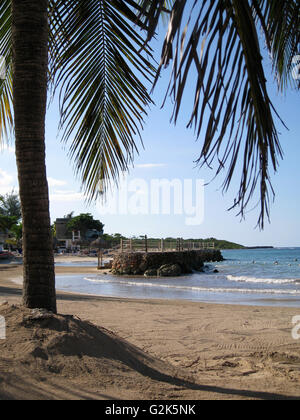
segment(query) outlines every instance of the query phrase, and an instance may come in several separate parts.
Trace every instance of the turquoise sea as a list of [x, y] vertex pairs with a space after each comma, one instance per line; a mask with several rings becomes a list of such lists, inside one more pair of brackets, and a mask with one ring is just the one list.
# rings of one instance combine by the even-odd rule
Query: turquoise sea
[[[64, 291], [84, 293], [107, 296], [149, 299], [174, 299], [216, 303], [231, 304], [275, 306], [285, 306], [300, 307], [300, 248], [278, 248], [276, 249], [235, 250], [222, 251], [225, 261], [221, 263], [207, 265], [205, 273], [195, 273], [191, 275], [177, 278], [155, 278], [147, 279], [136, 277], [121, 278], [110, 275], [94, 275], [58, 276], [57, 281], [57, 288]], [[217, 269], [218, 273], [213, 272]]]

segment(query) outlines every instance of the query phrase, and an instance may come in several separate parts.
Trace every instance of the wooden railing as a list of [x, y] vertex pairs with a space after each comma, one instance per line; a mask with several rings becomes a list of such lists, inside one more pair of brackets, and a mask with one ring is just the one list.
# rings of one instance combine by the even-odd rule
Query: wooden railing
[[120, 253], [137, 252], [141, 252], [145, 253], [152, 252], [175, 252], [196, 250], [209, 249], [215, 249], [215, 243], [211, 242], [193, 241], [185, 240], [180, 238], [176, 240], [160, 239], [149, 239], [146, 235], [144, 238], [138, 239], [121, 239], [120, 248]]

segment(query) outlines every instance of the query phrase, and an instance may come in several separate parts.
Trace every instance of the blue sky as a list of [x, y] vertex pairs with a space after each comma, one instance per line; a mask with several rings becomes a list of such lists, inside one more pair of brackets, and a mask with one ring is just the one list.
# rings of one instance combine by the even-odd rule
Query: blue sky
[[[246, 245], [300, 246], [300, 221], [299, 217], [300, 203], [299, 187], [300, 171], [299, 158], [300, 154], [299, 131], [299, 93], [290, 91], [283, 95], [278, 92], [269, 71], [269, 85], [273, 102], [290, 131], [278, 124], [281, 134], [281, 141], [285, 156], [281, 164], [277, 175], [273, 176], [273, 183], [276, 193], [276, 198], [271, 210], [271, 224], [267, 224], [263, 232], [255, 228], [258, 216], [258, 210], [250, 211], [245, 221], [241, 221], [234, 211], [228, 212], [236, 193], [239, 179], [234, 179], [232, 189], [224, 196], [220, 190], [223, 178], [221, 176], [205, 187], [204, 204], [204, 222], [197, 226], [186, 226], [184, 215], [102, 215], [98, 205], [87, 206], [80, 190], [80, 180], [75, 178], [73, 166], [67, 155], [67, 147], [63, 147], [57, 134], [58, 119], [57, 102], [53, 103], [48, 111], [47, 122], [47, 165], [51, 202], [51, 216], [53, 220], [70, 212], [91, 212], [105, 224], [105, 232], [110, 233], [118, 232], [127, 236], [148, 234], [148, 236], [165, 237], [171, 236], [188, 238], [215, 237], [234, 241]], [[185, 129], [189, 114], [183, 112], [177, 126], [170, 124], [171, 108], [169, 102], [164, 109], [160, 109], [165, 88], [168, 81], [168, 75], [166, 72], [153, 94], [157, 106], [150, 109], [143, 134], [144, 148], [140, 147], [140, 153], [135, 160], [135, 167], [130, 170], [130, 179], [140, 178], [150, 183], [151, 179], [192, 179], [190, 180], [203, 179], [207, 182], [213, 178], [214, 172], [206, 169], [199, 170], [194, 163], [200, 153], [201, 145], [201, 137], [196, 143], [193, 131]], [[17, 172], [15, 164], [14, 149], [12, 144], [0, 153], [0, 194], [8, 192], [17, 187]], [[189, 92], [188, 90], [184, 110], [189, 109]]]

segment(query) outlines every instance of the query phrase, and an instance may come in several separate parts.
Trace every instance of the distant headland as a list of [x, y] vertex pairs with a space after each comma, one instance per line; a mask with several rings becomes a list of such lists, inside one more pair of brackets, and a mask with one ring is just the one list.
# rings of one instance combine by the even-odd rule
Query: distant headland
[[221, 250], [232, 250], [237, 249], [235, 250], [242, 249], [246, 250], [257, 249], [274, 249], [274, 246], [246, 246], [226, 240], [213, 238], [209, 238], [205, 239], [192, 239], [192, 241], [196, 243], [199, 242], [210, 243], [214, 243], [215, 248]]
[[216, 249], [224, 250], [245, 249], [243, 250], [260, 249], [274, 249], [274, 246], [245, 246], [240, 244], [225, 240], [222, 240], [214, 238], [210, 238], [206, 239], [201, 239], [197, 240], [193, 239], [194, 242], [200, 241], [198, 242], [214, 243]]
[[245, 249], [274, 249], [274, 246], [255, 246], [253, 247], [245, 247]]

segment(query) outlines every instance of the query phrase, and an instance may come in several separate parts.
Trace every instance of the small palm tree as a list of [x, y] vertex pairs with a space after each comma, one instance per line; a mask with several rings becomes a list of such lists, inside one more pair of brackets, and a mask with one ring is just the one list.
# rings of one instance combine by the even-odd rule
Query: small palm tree
[[16, 194], [13, 189], [12, 192], [5, 195], [4, 196], [0, 195], [0, 214], [2, 214], [8, 216], [15, 217], [19, 221], [21, 218], [21, 205], [18, 194]]

